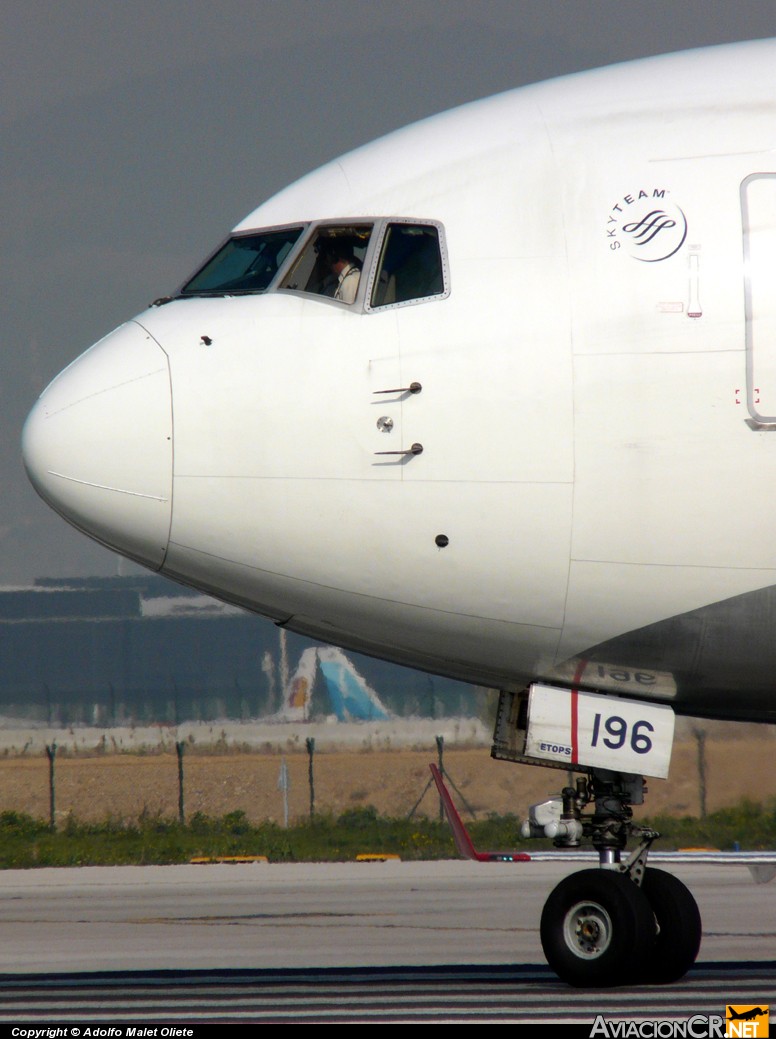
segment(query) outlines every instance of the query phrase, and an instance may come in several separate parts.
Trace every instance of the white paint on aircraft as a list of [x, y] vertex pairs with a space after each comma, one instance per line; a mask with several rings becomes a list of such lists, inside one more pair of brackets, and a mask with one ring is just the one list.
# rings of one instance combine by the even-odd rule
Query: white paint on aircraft
[[[679, 712], [772, 718], [772, 628], [767, 590], [776, 587], [772, 415], [768, 265], [774, 232], [772, 187], [776, 176], [776, 41], [756, 41], [635, 62], [522, 88], [425, 120], [341, 157], [266, 201], [237, 226], [228, 245], [169, 301], [150, 307], [75, 361], [42, 395], [24, 429], [25, 464], [39, 493], [71, 523], [118, 551], [173, 577], [316, 638], [479, 683], [517, 689], [532, 679], [551, 680], [588, 659], [669, 676], [659, 687]], [[361, 270], [355, 303], [340, 303], [317, 268], [328, 244], [348, 237]], [[414, 238], [437, 249], [437, 271], [425, 289], [402, 290], [395, 271]], [[705, 699], [711, 650], [735, 660], [735, 698]], [[251, 247], [252, 268], [234, 271], [242, 247]], [[217, 282], [221, 264], [230, 264], [232, 282]], [[732, 653], [715, 633], [721, 616]]]

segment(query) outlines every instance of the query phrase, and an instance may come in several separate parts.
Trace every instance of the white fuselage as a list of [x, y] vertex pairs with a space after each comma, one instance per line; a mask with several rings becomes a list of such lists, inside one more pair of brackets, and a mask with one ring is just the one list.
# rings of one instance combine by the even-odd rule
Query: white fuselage
[[776, 492], [776, 40], [691, 52], [573, 76], [477, 102], [394, 133], [314, 172], [259, 207], [234, 232], [303, 226], [298, 251], [319, 222], [414, 220], [441, 227], [446, 291], [401, 305], [369, 306], [369, 272], [378, 261], [376, 244], [367, 253], [354, 305], [283, 285], [286, 267], [262, 293], [182, 297], [151, 307], [89, 350], [46, 389], [25, 426], [25, 463], [38, 492], [71, 522], [107, 545], [155, 569], [320, 639], [491, 686], [516, 688], [533, 678], [576, 679], [593, 688], [673, 701], [680, 712], [766, 719], [775, 716], [773, 627], [776, 616]]

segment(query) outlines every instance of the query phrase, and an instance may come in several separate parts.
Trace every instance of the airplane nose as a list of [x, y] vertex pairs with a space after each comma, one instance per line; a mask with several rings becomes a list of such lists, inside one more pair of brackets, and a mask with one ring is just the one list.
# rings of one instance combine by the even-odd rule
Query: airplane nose
[[22, 437], [23, 460], [29, 477], [38, 494], [67, 521], [101, 543], [145, 565], [160, 569], [168, 546], [172, 504], [172, 419], [171, 388], [167, 357], [156, 341], [139, 325], [131, 321], [105, 337], [64, 370], [42, 394], [27, 418]]

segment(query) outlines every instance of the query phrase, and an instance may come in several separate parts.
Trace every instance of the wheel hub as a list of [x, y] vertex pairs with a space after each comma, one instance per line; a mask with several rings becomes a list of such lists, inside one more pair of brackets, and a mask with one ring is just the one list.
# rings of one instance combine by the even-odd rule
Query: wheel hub
[[581, 902], [573, 906], [567, 914], [564, 924], [564, 933], [567, 945], [577, 956], [588, 959], [593, 959], [602, 955], [610, 944], [612, 933], [612, 923], [609, 914], [600, 904], [592, 902]]

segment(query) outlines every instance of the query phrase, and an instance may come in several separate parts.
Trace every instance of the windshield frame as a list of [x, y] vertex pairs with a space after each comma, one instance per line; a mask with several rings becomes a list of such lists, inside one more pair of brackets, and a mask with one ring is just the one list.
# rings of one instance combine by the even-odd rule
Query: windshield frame
[[[327, 218], [245, 229], [227, 235], [207, 257], [181, 284], [172, 296], [155, 301], [157, 305], [175, 299], [220, 298], [273, 294], [298, 296], [364, 314], [374, 313], [445, 300], [450, 294], [450, 269], [444, 223], [436, 219], [401, 216], [373, 216], [339, 218]], [[442, 289], [432, 294], [379, 303], [374, 302], [375, 283], [379, 275], [387, 239], [392, 227], [397, 225], [411, 225], [435, 230], [441, 266]], [[322, 236], [351, 228], [370, 229], [368, 242], [360, 262], [362, 272], [356, 295], [352, 302], [335, 299], [328, 295], [283, 284], [293, 275], [297, 264], [304, 259], [305, 254]], [[193, 291], [184, 291], [191, 282], [205, 271], [212, 262], [231, 242], [246, 238], [278, 235], [296, 231], [297, 237], [268, 282], [261, 288], [217, 288]]]

